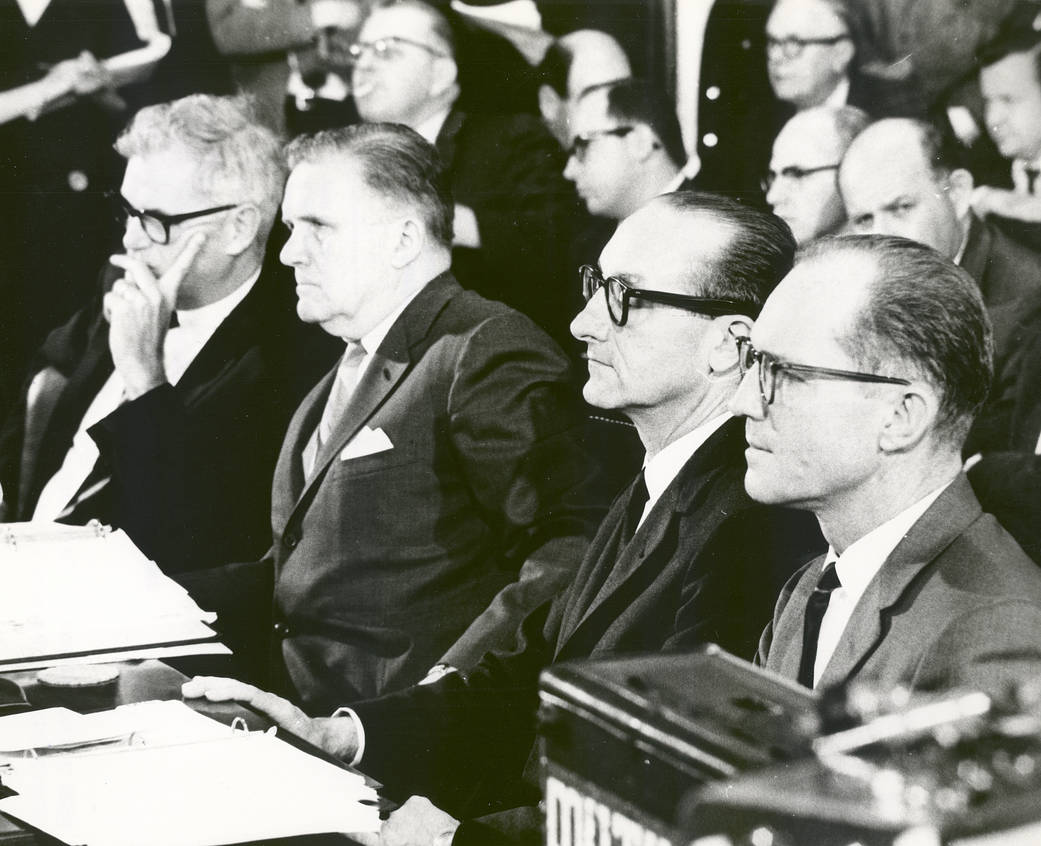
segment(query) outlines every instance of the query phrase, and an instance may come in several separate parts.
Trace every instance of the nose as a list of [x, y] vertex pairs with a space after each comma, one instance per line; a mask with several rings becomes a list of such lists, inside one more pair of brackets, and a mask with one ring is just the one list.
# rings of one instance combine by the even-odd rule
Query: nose
[[280, 261], [285, 265], [295, 267], [304, 263], [304, 253], [300, 243], [301, 237], [296, 229], [291, 230], [288, 238], [280, 251], [279, 256]]
[[579, 167], [576, 156], [572, 154], [568, 156], [568, 157], [563, 174], [566, 179], [572, 182], [576, 182], [577, 176], [577, 172]]
[[122, 239], [123, 248], [128, 252], [145, 250], [152, 244], [151, 240], [146, 234], [139, 220], [133, 216], [128, 216], [124, 228]]
[[783, 183], [787, 182], [783, 176], [777, 175], [766, 192], [766, 202], [776, 211], [777, 206], [782, 202], [786, 194]]
[[607, 312], [606, 294], [602, 289], [588, 300], [582, 309], [570, 324], [570, 332], [577, 340], [585, 342], [594, 341], [603, 341], [607, 335], [610, 318]]
[[766, 407], [762, 400], [757, 375], [754, 367], [746, 371], [729, 403], [729, 411], [736, 416], [741, 416], [751, 419], [764, 419], [766, 415]]

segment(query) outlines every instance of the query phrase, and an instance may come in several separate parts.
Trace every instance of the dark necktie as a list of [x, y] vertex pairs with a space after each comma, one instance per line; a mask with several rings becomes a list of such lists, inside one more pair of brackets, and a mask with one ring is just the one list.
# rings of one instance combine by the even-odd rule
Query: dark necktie
[[808, 601], [805, 615], [802, 652], [798, 677], [799, 683], [811, 689], [814, 685], [814, 667], [816, 659], [819, 634], [823, 618], [828, 607], [832, 591], [841, 586], [833, 561], [826, 566]]
[[1035, 192], [1035, 188], [1039, 174], [1041, 176], [1041, 169], [1033, 167], [1027, 167], [1023, 169], [1027, 180], [1027, 194], [1033, 195]]
[[649, 499], [649, 494], [647, 489], [643, 470], [634, 482], [624, 517], [620, 544], [623, 548], [630, 542], [638, 527], [645, 507]]

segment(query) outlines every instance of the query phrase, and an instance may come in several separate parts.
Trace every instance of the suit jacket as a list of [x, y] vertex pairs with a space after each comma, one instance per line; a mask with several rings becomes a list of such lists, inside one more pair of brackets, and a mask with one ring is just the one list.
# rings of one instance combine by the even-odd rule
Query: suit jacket
[[[537, 772], [531, 767], [538, 673], [551, 662], [620, 654], [684, 649], [713, 640], [740, 654], [752, 655], [760, 621], [766, 620], [784, 576], [824, 546], [813, 516], [753, 504], [744, 491], [743, 423], [737, 419], [728, 422], [699, 448], [656, 503], [629, 544], [621, 545], [619, 537], [632, 486], [621, 493], [605, 518], [570, 588], [526, 618], [515, 649], [488, 654], [466, 679], [455, 677], [355, 706], [367, 733], [362, 768], [398, 792], [427, 795], [457, 813], [467, 813], [485, 802], [506, 807], [537, 801]], [[475, 843], [496, 842], [485, 826], [467, 823]], [[510, 814], [484, 822], [501, 830]], [[527, 758], [527, 782], [519, 781]]]
[[[1000, 693], [1010, 684], [1041, 673], [1041, 572], [990, 514], [984, 514], [965, 477], [960, 475], [937, 499], [893, 551], [860, 600], [818, 685], [827, 686], [862, 680], [886, 689], [902, 684], [913, 690], [944, 690], [959, 686]], [[772, 624], [766, 629], [760, 644], [758, 662], [786, 677], [796, 679], [801, 656], [803, 624], [807, 602], [822, 572], [823, 556], [794, 576], [779, 597]]]
[[[300, 398], [326, 368], [338, 349], [321, 330], [303, 325], [296, 316], [294, 291], [277, 271], [264, 270], [252, 290], [220, 325], [175, 386], [166, 384], [122, 405], [89, 430], [101, 454], [84, 490], [93, 486], [95, 492], [79, 500], [63, 521], [82, 524], [92, 517], [121, 528], [168, 572], [211, 567], [236, 557], [262, 554], [269, 543], [270, 479], [287, 421]], [[108, 344], [108, 328], [98, 299], [49, 336], [30, 373], [46, 386], [34, 403], [27, 403], [27, 390], [0, 434], [0, 473], [8, 520], [29, 520], [43, 486], [60, 467], [88, 407], [114, 368]]]
[[987, 402], [971, 432], [965, 450], [966, 456], [982, 453], [982, 457], [968, 472], [969, 479], [984, 509], [995, 516], [1036, 562], [1041, 563], [1041, 522], [1036, 518], [1041, 511], [1041, 457], [1035, 454], [1041, 431], [1041, 314], [1041, 291], [1032, 296], [1000, 306], [992, 312], [996, 344], [1001, 350], [995, 357], [995, 381]]
[[[334, 374], [328, 374], [304, 400], [290, 423], [274, 478], [272, 517], [274, 543], [267, 559], [274, 565], [274, 684], [314, 713], [415, 682], [438, 660], [469, 669], [487, 649], [506, 643], [525, 613], [569, 582], [602, 514], [593, 498], [591, 464], [576, 438], [578, 418], [567, 360], [523, 315], [462, 290], [448, 273], [430, 282], [403, 311], [368, 365], [338, 425], [319, 454], [312, 477], [304, 478], [301, 455], [322, 414]], [[382, 430], [393, 448], [348, 458], [340, 453], [364, 430]]]
[[573, 316], [566, 292], [579, 286], [575, 267], [566, 266], [574, 221], [585, 219], [571, 184], [563, 179], [564, 154], [539, 120], [530, 114], [505, 115], [465, 113], [457, 109], [449, 114], [436, 140], [436, 147], [446, 165], [455, 201], [474, 209], [482, 244], [481, 249], [457, 248], [453, 250], [453, 271], [461, 284], [489, 298], [501, 301], [528, 315], [565, 348], [571, 341], [567, 328]]
[[[969, 234], [960, 264], [978, 283], [985, 303], [989, 309], [1028, 297], [1041, 289], [1041, 256], [1012, 240], [991, 223], [982, 220], [970, 213]], [[996, 354], [1001, 355], [1004, 351], [1002, 347], [996, 347]], [[996, 335], [996, 342], [1005, 340]]]

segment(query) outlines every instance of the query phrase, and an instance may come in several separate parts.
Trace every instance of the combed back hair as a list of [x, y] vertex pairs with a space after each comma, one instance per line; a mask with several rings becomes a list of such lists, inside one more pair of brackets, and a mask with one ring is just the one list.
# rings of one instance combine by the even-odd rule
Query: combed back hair
[[648, 126], [660, 141], [666, 153], [676, 166], [681, 168], [687, 163], [687, 155], [674, 103], [663, 90], [645, 80], [631, 78], [591, 86], [582, 93], [583, 97], [600, 90], [606, 91], [608, 116], [624, 124], [643, 124]]
[[977, 61], [982, 68], [992, 65], [1013, 54], [1027, 53], [1032, 56], [1036, 79], [1041, 83], [1041, 31], [1034, 27], [1041, 10], [1035, 3], [1015, 3], [992, 40], [981, 46], [977, 52]]
[[141, 108], [114, 144], [116, 151], [126, 159], [180, 149], [187, 150], [197, 163], [196, 187], [215, 204], [252, 202], [260, 209], [268, 223], [261, 234], [266, 235], [277, 215], [286, 177], [281, 139], [258, 120], [252, 101], [244, 97], [195, 94], [174, 101]]
[[435, 7], [423, 0], [380, 0], [374, 6], [372, 11], [383, 9], [388, 9], [402, 6], [416, 9], [424, 13], [428, 18], [432, 34], [442, 43], [433, 46], [442, 47], [451, 57], [455, 58], [457, 54], [458, 38], [456, 27], [457, 23], [454, 17], [451, 19]]
[[935, 430], [959, 448], [986, 398], [993, 378], [993, 344], [991, 326], [976, 281], [963, 269], [928, 246], [904, 238], [874, 234], [825, 237], [800, 249], [795, 262], [863, 255], [874, 259], [876, 272], [867, 292], [867, 301], [842, 344], [848, 354], [865, 370], [895, 377], [919, 378], [931, 384], [941, 399]]
[[731, 232], [731, 237], [725, 248], [707, 264], [701, 260], [692, 270], [692, 289], [700, 296], [738, 300], [752, 305], [750, 317], [756, 317], [767, 297], [792, 267], [796, 248], [795, 240], [787, 224], [774, 214], [745, 205], [725, 196], [695, 191], [679, 191], [657, 197], [653, 202], [661, 202], [678, 213], [707, 215]]
[[366, 185], [376, 193], [396, 203], [420, 213], [430, 238], [439, 245], [450, 248], [452, 242], [454, 205], [448, 177], [437, 150], [415, 131], [403, 125], [388, 123], [370, 123], [323, 131], [316, 134], [296, 137], [286, 148], [286, 161], [291, 169], [304, 162], [312, 162], [330, 157], [350, 157], [360, 163], [362, 177]]
[[547, 49], [536, 70], [537, 84], [548, 86], [563, 99], [567, 99], [569, 93], [568, 88], [569, 75], [574, 56], [574, 51], [559, 39], [555, 39]]

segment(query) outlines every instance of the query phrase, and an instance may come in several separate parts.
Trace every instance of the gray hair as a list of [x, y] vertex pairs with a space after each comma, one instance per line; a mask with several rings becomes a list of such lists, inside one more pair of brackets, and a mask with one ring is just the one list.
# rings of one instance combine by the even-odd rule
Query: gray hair
[[196, 160], [198, 167], [195, 176], [197, 187], [216, 204], [251, 202], [261, 210], [268, 225], [261, 228], [265, 237], [278, 213], [287, 174], [282, 153], [282, 142], [275, 133], [259, 121], [251, 101], [241, 96], [232, 97], [195, 94], [170, 102], [149, 106], [141, 109], [116, 141], [115, 150], [125, 158], [154, 154], [178, 148], [186, 149]]

